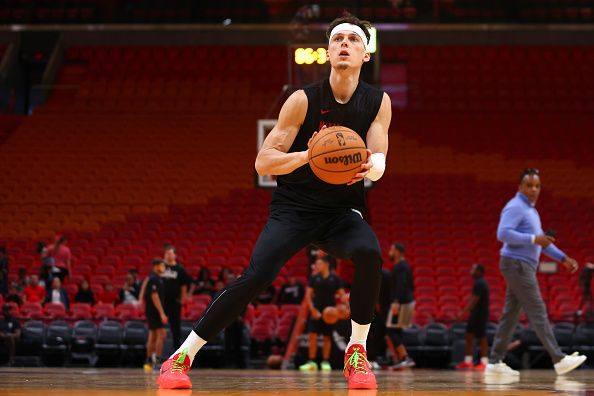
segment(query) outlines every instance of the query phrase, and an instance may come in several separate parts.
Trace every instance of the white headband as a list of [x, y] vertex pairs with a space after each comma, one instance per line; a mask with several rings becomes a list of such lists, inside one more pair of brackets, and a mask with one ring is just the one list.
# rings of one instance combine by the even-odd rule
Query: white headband
[[356, 25], [348, 23], [341, 23], [333, 28], [330, 34], [329, 39], [330, 41], [334, 35], [341, 31], [346, 31], [344, 30], [350, 31], [358, 35], [361, 39], [363, 43], [364, 47], [367, 52], [368, 46], [367, 38], [362, 28]]

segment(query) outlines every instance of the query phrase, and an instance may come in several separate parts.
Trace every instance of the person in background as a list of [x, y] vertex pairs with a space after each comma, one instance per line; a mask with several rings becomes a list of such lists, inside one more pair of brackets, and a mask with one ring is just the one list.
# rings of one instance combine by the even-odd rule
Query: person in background
[[132, 286], [134, 290], [134, 294], [138, 299], [140, 296], [140, 292], [142, 285], [142, 283], [139, 278], [138, 271], [136, 268], [131, 268], [128, 270], [128, 274], [132, 277]]
[[90, 288], [89, 282], [85, 279], [83, 279], [80, 284], [77, 292], [74, 299], [78, 303], [85, 303], [93, 305], [95, 304], [95, 298], [93, 292]]
[[279, 304], [301, 304], [305, 293], [303, 285], [297, 281], [295, 276], [289, 276], [287, 282], [283, 284], [279, 293]]
[[6, 249], [4, 246], [0, 246], [0, 295], [4, 295], [8, 293], [8, 279], [9, 265], [9, 261]]
[[54, 245], [48, 247], [55, 261], [55, 268], [58, 270], [57, 275], [61, 279], [62, 283], [67, 275], [73, 276], [72, 270], [71, 262], [72, 260], [71, 251], [68, 245], [68, 241], [67, 236], [63, 235], [61, 236], [57, 236]]
[[52, 303], [59, 304], [63, 305], [66, 311], [70, 310], [69, 309], [69, 298], [66, 290], [62, 287], [62, 283], [60, 277], [55, 277], [52, 281], [51, 288], [47, 290], [46, 297], [43, 303]]
[[161, 276], [165, 270], [165, 261], [159, 258], [156, 258], [151, 261], [153, 269], [146, 282], [143, 295], [145, 306], [145, 311], [148, 324], [149, 332], [146, 348], [146, 360], [143, 369], [147, 372], [151, 372], [156, 366], [161, 357], [163, 346], [166, 336], [165, 325], [169, 322], [163, 307], [164, 293], [164, 282]]
[[18, 319], [12, 317], [10, 306], [11, 305], [5, 304], [2, 309], [3, 317], [0, 321], [0, 341], [7, 347], [9, 355], [9, 366], [14, 365], [14, 361], [17, 343], [20, 338], [21, 332], [21, 327]]
[[268, 304], [275, 303], [277, 298], [277, 291], [275, 287], [271, 284], [257, 296], [255, 301], [253, 302], [258, 305], [261, 304]]
[[[468, 313], [470, 313], [467, 323], [465, 338], [466, 353], [464, 361], [459, 363], [456, 367], [458, 369], [473, 369], [483, 371], [488, 363], [488, 340], [486, 334], [486, 330], [489, 314], [489, 289], [484, 276], [484, 267], [480, 264], [473, 264], [471, 271], [471, 275], [474, 280], [474, 285], [472, 290], [472, 294], [466, 306], [458, 315], [458, 319], [462, 318]], [[473, 360], [473, 344], [476, 337], [480, 348], [480, 363], [475, 366]]]
[[30, 282], [30, 278], [27, 274], [27, 269], [24, 267], [20, 267], [18, 268], [17, 277], [17, 289], [20, 293], [21, 292], [28, 286]]
[[106, 282], [104, 285], [104, 289], [102, 293], [99, 294], [98, 301], [102, 303], [115, 305], [115, 303], [119, 301], [119, 294], [115, 289], [114, 291], [113, 284], [110, 282]]
[[40, 274], [41, 281], [43, 282], [46, 289], [50, 289], [53, 277], [60, 273], [60, 270], [55, 267], [55, 261], [50, 252], [45, 242], [39, 241], [37, 244], [37, 252], [39, 255], [41, 263]]
[[196, 279], [193, 285], [192, 294], [206, 294], [212, 296], [214, 295], [215, 284], [211, 278], [210, 271], [207, 267], [201, 267], [199, 271]]
[[229, 280], [233, 278], [233, 274], [229, 267], [223, 267], [219, 272], [219, 273], [215, 287], [215, 293], [218, 292], [224, 288], [231, 281]]
[[41, 303], [45, 297], [46, 293], [46, 289], [40, 284], [38, 275], [32, 275], [29, 285], [24, 289], [23, 293], [26, 303]]
[[129, 304], [138, 305], [139, 303], [138, 297], [139, 297], [140, 290], [136, 290], [134, 276], [130, 273], [128, 273], [126, 279], [123, 286], [119, 292], [119, 303], [124, 304]]
[[170, 328], [172, 334], [173, 346], [176, 350], [181, 344], [181, 315], [182, 307], [188, 297], [188, 290], [193, 280], [187, 273], [182, 264], [178, 262], [174, 246], [165, 243], [164, 248], [164, 253], [165, 271], [161, 273], [164, 287], [164, 309], [167, 316]]
[[390, 340], [392, 341], [398, 362], [390, 368], [397, 369], [411, 368], [415, 366], [414, 360], [410, 358], [403, 342], [403, 330], [411, 326], [415, 308], [413, 275], [409, 264], [404, 257], [405, 251], [405, 246], [400, 243], [395, 243], [390, 247], [389, 256], [390, 260], [394, 263], [391, 274], [392, 280], [390, 291], [392, 301], [386, 324], [389, 329]]
[[306, 290], [305, 300], [308, 305], [311, 317], [309, 324], [309, 360], [298, 368], [302, 371], [313, 371], [318, 370], [318, 366], [315, 361], [317, 356], [318, 344], [318, 335], [323, 334], [322, 360], [320, 367], [322, 371], [329, 371], [332, 369], [329, 361], [331, 349], [331, 337], [334, 327], [323, 320], [322, 315], [325, 308], [336, 306], [336, 296], [338, 295], [341, 300], [344, 299], [345, 293], [343, 288], [343, 284], [340, 278], [331, 272], [331, 268], [334, 262], [333, 258], [329, 256], [325, 256], [316, 260], [315, 265], [315, 274], [310, 279], [308, 287]]
[[16, 282], [12, 282], [9, 287], [8, 293], [5, 295], [4, 300], [6, 302], [11, 302], [16, 303], [20, 307], [23, 303], [23, 299], [21, 295], [18, 291], [18, 287]]
[[506, 282], [506, 296], [502, 314], [494, 338], [493, 344], [485, 373], [489, 375], [520, 375], [519, 371], [513, 370], [503, 362], [522, 310], [525, 312], [534, 331], [550, 356], [557, 374], [564, 375], [579, 367], [588, 358], [578, 353], [567, 355], [562, 352], [554, 335], [548, 317], [546, 307], [541, 294], [536, 274], [541, 252], [564, 265], [571, 273], [575, 273], [579, 267], [578, 262], [555, 246], [555, 237], [544, 234], [539, 214], [535, 207], [541, 191], [541, 179], [538, 169], [526, 168], [520, 173], [518, 191], [513, 198], [509, 200], [501, 212], [497, 232], [497, 239], [504, 244], [500, 252], [500, 270]]

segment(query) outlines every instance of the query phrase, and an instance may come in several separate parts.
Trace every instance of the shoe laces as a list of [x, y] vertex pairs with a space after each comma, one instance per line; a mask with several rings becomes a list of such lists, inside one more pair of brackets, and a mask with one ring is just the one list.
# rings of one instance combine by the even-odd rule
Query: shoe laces
[[180, 373], [187, 369], [187, 367], [185, 364], [185, 359], [187, 355], [186, 351], [181, 351], [183, 352], [179, 353], [177, 358], [172, 360], [172, 365], [170, 371], [173, 373]]
[[345, 371], [349, 365], [354, 368], [354, 373], [360, 373], [367, 374], [368, 370], [367, 368], [369, 364], [365, 354], [360, 352], [360, 348], [354, 347], [351, 355], [345, 364]]

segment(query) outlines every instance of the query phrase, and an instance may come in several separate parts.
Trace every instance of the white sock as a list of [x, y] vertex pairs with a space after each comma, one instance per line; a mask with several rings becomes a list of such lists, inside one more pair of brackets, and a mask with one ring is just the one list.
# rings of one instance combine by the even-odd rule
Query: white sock
[[352, 327], [352, 331], [350, 339], [348, 344], [346, 350], [353, 344], [362, 344], [366, 351], [366, 342], [370, 328], [370, 324], [361, 325], [352, 320], [351, 321]]
[[481, 363], [485, 365], [489, 364], [488, 363], [488, 357], [481, 357], [480, 360]]
[[468, 364], [473, 363], [473, 358], [474, 357], [466, 355], [468, 356], [465, 356], [464, 362]]
[[151, 361], [152, 359], [153, 364], [155, 364], [157, 360], [156, 357], [156, 352], [153, 352], [151, 356]]
[[185, 350], [190, 360], [191, 365], [194, 359], [194, 358], [197, 353], [207, 342], [196, 334], [194, 331], [191, 331], [187, 338], [179, 348], [169, 357], [172, 358], [177, 354]]

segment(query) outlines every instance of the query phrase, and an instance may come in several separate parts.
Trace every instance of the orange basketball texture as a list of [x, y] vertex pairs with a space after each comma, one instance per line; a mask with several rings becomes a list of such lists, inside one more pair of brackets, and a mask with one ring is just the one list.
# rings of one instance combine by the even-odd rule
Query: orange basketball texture
[[335, 307], [329, 306], [324, 309], [322, 313], [322, 320], [328, 324], [334, 324], [338, 321], [339, 317], [339, 315], [338, 311]]
[[341, 126], [334, 126], [321, 130], [313, 140], [309, 152], [309, 164], [312, 170], [317, 177], [326, 182], [332, 184], [345, 184], [351, 180], [356, 174], [360, 172], [360, 166], [367, 161], [367, 153], [365, 144], [359, 135], [354, 131], [348, 128]]

